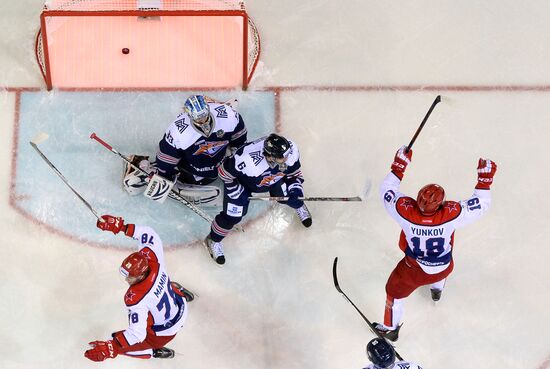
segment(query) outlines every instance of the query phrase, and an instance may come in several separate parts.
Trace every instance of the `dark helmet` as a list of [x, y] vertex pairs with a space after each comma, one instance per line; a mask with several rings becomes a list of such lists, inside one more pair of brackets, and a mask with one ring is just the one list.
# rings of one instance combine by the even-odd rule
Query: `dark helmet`
[[445, 199], [445, 193], [444, 189], [440, 186], [436, 184], [429, 184], [420, 189], [417, 198], [417, 203], [421, 213], [424, 215], [433, 215], [440, 207], [444, 203]]
[[388, 343], [385, 339], [381, 338], [375, 338], [370, 341], [367, 345], [366, 351], [369, 359], [376, 367], [384, 368], [388, 367], [395, 362], [396, 357], [395, 352], [392, 345]]
[[282, 159], [287, 157], [290, 152], [290, 144], [288, 140], [283, 137], [273, 133], [266, 138], [264, 142], [264, 156], [269, 156], [278, 159]]

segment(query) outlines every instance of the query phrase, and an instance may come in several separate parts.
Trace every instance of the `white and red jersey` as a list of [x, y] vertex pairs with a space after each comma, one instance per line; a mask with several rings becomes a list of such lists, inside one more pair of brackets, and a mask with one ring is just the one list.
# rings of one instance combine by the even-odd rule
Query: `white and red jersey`
[[419, 266], [428, 274], [436, 274], [446, 269], [451, 261], [455, 230], [480, 218], [489, 208], [491, 201], [490, 190], [484, 190], [476, 189], [469, 199], [461, 201], [447, 201], [433, 216], [425, 216], [420, 213], [416, 200], [399, 192], [400, 179], [390, 172], [380, 186], [380, 192], [385, 208], [402, 228], [399, 244], [406, 255], [416, 260]]
[[148, 260], [150, 271], [149, 275], [142, 281], [129, 287], [124, 297], [125, 303], [128, 309], [129, 327], [122, 334], [127, 342], [120, 342], [124, 346], [129, 346], [143, 341], [149, 332], [159, 336], [173, 336], [182, 328], [187, 315], [187, 304], [184, 298], [174, 292], [171, 286], [169, 277], [166, 271], [164, 258], [162, 241], [156, 232], [150, 227], [136, 225], [132, 237], [140, 243], [139, 250]]

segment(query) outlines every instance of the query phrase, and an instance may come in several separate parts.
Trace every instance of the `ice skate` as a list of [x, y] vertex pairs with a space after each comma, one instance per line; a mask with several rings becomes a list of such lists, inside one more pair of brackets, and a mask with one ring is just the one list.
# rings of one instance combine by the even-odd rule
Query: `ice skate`
[[442, 291], [443, 290], [437, 289], [430, 289], [431, 295], [432, 300], [435, 302], [439, 301], [441, 297]]
[[225, 263], [225, 258], [223, 250], [223, 247], [221, 242], [215, 242], [209, 237], [211, 236], [207, 236], [204, 242], [209, 252], [211, 257], [215, 260], [217, 264], [222, 265]]
[[166, 347], [161, 347], [163, 348], [153, 349], [153, 358], [165, 359], [169, 359], [174, 358], [175, 354], [175, 351]]
[[193, 293], [182, 286], [177, 282], [172, 281], [171, 284], [172, 289], [178, 294], [179, 294], [183, 297], [184, 297], [187, 302], [190, 302], [194, 300], [194, 295]]
[[389, 329], [385, 326], [379, 323], [373, 322], [374, 327], [380, 336], [385, 338], [393, 342], [397, 341], [398, 339], [399, 331], [402, 325], [402, 324], [397, 327], [397, 328], [393, 330]]
[[302, 223], [305, 227], [310, 227], [312, 224], [312, 219], [311, 214], [305, 204], [304, 204], [299, 208], [295, 209], [295, 210], [299, 217]]

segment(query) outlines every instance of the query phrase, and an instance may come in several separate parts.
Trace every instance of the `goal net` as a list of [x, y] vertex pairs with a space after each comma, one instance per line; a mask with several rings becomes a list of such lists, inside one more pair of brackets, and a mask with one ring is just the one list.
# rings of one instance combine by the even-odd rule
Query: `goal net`
[[260, 39], [256, 28], [247, 14], [243, 0], [47, 0], [41, 15], [41, 27], [36, 40], [36, 56], [48, 89], [57, 88], [169, 89], [180, 88], [230, 88], [241, 86], [246, 89], [254, 72], [260, 54]]

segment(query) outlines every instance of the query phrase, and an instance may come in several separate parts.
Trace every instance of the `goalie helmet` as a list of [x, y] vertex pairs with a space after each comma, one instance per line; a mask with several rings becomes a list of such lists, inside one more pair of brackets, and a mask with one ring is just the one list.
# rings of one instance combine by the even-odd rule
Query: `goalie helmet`
[[394, 364], [396, 358], [395, 351], [391, 345], [385, 339], [379, 338], [375, 338], [370, 341], [367, 345], [366, 349], [367, 355], [370, 361], [374, 364], [375, 368], [387, 368]]
[[120, 273], [130, 285], [136, 284], [145, 278], [146, 274], [149, 270], [148, 260], [144, 255], [139, 252], [134, 252], [124, 259], [119, 269]]
[[433, 215], [444, 203], [445, 199], [445, 193], [444, 189], [440, 186], [436, 184], [428, 184], [420, 189], [418, 193], [417, 199], [417, 203], [421, 213], [427, 216]]
[[204, 132], [209, 132], [211, 128], [210, 126], [211, 118], [210, 113], [210, 109], [208, 104], [205, 100], [204, 96], [200, 95], [192, 95], [185, 101], [184, 108], [186, 114], [190, 117], [194, 124]]

